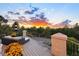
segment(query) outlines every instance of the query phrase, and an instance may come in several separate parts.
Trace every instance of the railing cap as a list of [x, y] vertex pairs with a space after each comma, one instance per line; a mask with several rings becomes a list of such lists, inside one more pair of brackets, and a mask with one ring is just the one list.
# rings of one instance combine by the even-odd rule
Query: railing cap
[[64, 39], [67, 40], [67, 35], [61, 33], [58, 33], [51, 35], [51, 37], [60, 39]]

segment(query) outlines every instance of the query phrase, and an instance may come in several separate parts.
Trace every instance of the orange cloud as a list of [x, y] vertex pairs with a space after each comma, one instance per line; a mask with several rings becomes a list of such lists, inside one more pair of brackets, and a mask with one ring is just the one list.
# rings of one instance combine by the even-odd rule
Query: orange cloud
[[32, 26], [37, 27], [47, 27], [48, 25], [49, 24], [45, 21], [40, 20], [36, 20], [32, 22]]

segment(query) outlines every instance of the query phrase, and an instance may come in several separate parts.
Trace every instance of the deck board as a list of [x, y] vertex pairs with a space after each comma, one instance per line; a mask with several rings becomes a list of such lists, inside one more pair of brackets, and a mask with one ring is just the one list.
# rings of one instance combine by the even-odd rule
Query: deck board
[[48, 48], [44, 47], [39, 44], [38, 43], [38, 42], [32, 39], [29, 39], [31, 40], [27, 43], [23, 45], [23, 51], [24, 49], [23, 54], [23, 55], [28, 56], [51, 56], [50, 51]]

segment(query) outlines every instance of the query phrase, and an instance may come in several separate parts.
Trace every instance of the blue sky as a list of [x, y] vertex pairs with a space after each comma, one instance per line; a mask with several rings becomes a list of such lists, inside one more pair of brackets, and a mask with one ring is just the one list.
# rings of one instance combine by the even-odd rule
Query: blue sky
[[[38, 7], [39, 9], [40, 10], [35, 13], [45, 12], [43, 13], [45, 13], [45, 17], [47, 17], [49, 21], [49, 22], [54, 23], [62, 22], [63, 21], [67, 19], [71, 20], [72, 21], [71, 24], [73, 24], [77, 22], [79, 23], [79, 4], [75, 3], [77, 4], [61, 4], [57, 3], [59, 4], [53, 3], [34, 3], [36, 4], [33, 3], [31, 4], [33, 7]], [[20, 9], [24, 10], [25, 9], [30, 9], [30, 6], [29, 8], [30, 4], [29, 3], [15, 3], [17, 4], [13, 3], [14, 4], [10, 3], [6, 4], [8, 3], [3, 3], [1, 4], [0, 5], [0, 15], [7, 15], [7, 11], [14, 11], [15, 12], [19, 10]], [[22, 15], [27, 17], [34, 16], [34, 14], [32, 15], [23, 15], [22, 13], [21, 17]], [[13, 15], [9, 15], [14, 18], [18, 16]], [[23, 12], [21, 11], [20, 11], [18, 12]]]

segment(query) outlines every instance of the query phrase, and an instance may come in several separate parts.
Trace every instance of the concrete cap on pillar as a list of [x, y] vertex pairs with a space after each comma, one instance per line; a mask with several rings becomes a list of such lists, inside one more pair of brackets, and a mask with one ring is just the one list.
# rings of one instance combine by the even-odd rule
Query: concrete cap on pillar
[[63, 39], [67, 40], [67, 35], [61, 33], [57, 33], [50, 36], [53, 38], [61, 39], [65, 40]]

